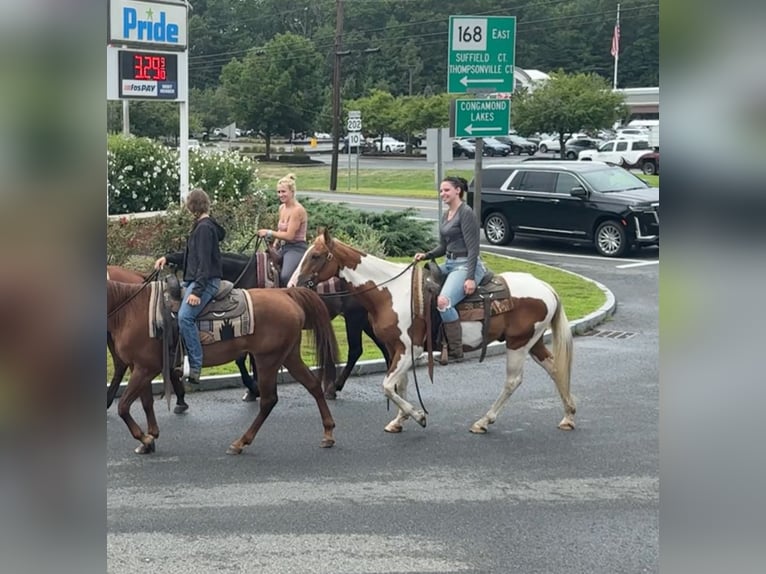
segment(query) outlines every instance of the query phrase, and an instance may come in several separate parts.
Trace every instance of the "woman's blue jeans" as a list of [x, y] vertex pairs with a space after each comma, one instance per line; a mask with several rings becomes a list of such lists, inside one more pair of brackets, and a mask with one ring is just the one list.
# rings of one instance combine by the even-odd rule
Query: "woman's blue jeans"
[[[443, 310], [439, 310], [443, 322], [449, 322], [457, 320], [459, 317], [457, 312], [454, 307], [467, 296], [464, 290], [464, 283], [468, 279], [467, 272], [467, 257], [448, 259], [444, 263], [439, 266], [442, 272], [448, 275], [441, 289], [440, 294], [448, 299], [448, 306]], [[480, 258], [478, 258], [474, 277], [477, 287], [485, 275], [486, 270]]]
[[206, 305], [210, 302], [220, 286], [220, 278], [208, 280], [207, 286], [200, 296], [200, 304], [195, 306], [188, 305], [187, 299], [196, 282], [184, 283], [185, 289], [183, 299], [178, 314], [179, 331], [185, 345], [189, 362], [190, 371], [199, 373], [202, 367], [203, 357], [202, 347], [199, 338], [196, 320]]

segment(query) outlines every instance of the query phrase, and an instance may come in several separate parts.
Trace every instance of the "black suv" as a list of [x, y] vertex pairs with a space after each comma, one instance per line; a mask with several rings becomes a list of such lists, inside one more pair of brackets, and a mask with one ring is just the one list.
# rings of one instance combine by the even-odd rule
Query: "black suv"
[[596, 140], [585, 138], [578, 138], [568, 141], [565, 145], [565, 157], [568, 159], [577, 159], [580, 151], [587, 149], [597, 149], [603, 142]]
[[[481, 221], [487, 241], [492, 244], [503, 245], [510, 243], [515, 234], [577, 242], [592, 241], [600, 255], [615, 257], [624, 255], [634, 246], [659, 244], [659, 189], [651, 187], [627, 170], [600, 162], [549, 162], [485, 166], [482, 170]], [[468, 202], [473, 206], [474, 180], [469, 183]]]

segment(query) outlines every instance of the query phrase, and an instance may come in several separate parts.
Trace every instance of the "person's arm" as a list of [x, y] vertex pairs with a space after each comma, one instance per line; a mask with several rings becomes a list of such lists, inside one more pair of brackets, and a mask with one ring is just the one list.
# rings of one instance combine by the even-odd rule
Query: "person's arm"
[[477, 219], [474, 213], [465, 203], [465, 208], [461, 210], [460, 217], [460, 222], [461, 232], [467, 251], [467, 277], [471, 279], [475, 278], [476, 267], [479, 255], [480, 241], [480, 230]]

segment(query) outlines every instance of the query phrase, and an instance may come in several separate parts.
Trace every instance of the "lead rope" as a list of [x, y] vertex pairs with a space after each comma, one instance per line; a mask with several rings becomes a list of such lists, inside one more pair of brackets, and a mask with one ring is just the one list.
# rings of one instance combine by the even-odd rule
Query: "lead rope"
[[154, 270], [146, 277], [141, 285], [141, 288], [128, 298], [118, 305], [118, 306], [107, 313], [107, 319], [113, 315], [118, 311], [124, 307], [142, 291], [151, 281], [157, 277], [159, 270]]
[[[410, 350], [411, 348], [411, 355], [413, 378], [419, 403], [425, 415], [429, 414], [423, 402], [416, 372], [416, 368], [414, 350], [414, 342], [411, 338]], [[411, 324], [414, 328], [414, 321], [416, 316], [415, 301], [416, 301], [415, 292], [416, 287], [419, 287], [416, 274], [413, 270], [411, 281], [411, 299], [410, 303], [411, 315]], [[431, 380], [433, 384], [432, 374], [431, 376]], [[409, 266], [415, 265], [414, 263]]]

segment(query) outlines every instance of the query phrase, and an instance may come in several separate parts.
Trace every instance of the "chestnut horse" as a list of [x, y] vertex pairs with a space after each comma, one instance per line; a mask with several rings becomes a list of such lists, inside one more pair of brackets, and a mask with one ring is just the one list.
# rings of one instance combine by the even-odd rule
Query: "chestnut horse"
[[[402, 431], [402, 423], [410, 417], [422, 426], [426, 427], [426, 414], [421, 410], [417, 410], [406, 400], [407, 374], [413, 363], [411, 353], [417, 356], [425, 349], [427, 323], [423, 317], [412, 313], [412, 284], [413, 266], [390, 262], [365, 253], [333, 238], [326, 229], [316, 238], [301, 262], [296, 281], [298, 285], [308, 285], [325, 280], [336, 274], [347, 281], [350, 290], [369, 311], [376, 334], [387, 346], [393, 360], [383, 382], [384, 394], [398, 406], [397, 416], [384, 428], [388, 432], [397, 433]], [[548, 373], [555, 383], [564, 406], [564, 417], [558, 426], [563, 430], [574, 429], [575, 404], [569, 391], [572, 354], [572, 336], [564, 309], [557, 294], [551, 286], [530, 274], [506, 272], [498, 275], [507, 282], [513, 301], [512, 310], [491, 317], [487, 331], [487, 341], [506, 341], [506, 377], [503, 389], [486, 414], [473, 423], [469, 431], [476, 433], [486, 433], [490, 424], [494, 423], [502, 407], [521, 382], [525, 358], [528, 353]], [[481, 322], [463, 322], [463, 343], [471, 349], [481, 345]], [[553, 354], [545, 345], [543, 336], [549, 325], [552, 330]]]
[[[114, 352], [113, 343], [110, 333], [107, 330], [107, 346], [113, 362], [113, 376], [108, 387], [107, 396], [107, 409], [112, 405], [128, 367]], [[149, 275], [145, 275], [136, 271], [113, 265], [107, 265], [107, 278], [117, 282], [140, 284], [144, 283]], [[177, 415], [188, 410], [188, 405], [185, 401], [185, 390], [182, 384], [176, 385], [174, 380], [174, 390], [177, 400], [174, 411]]]
[[[386, 364], [390, 365], [390, 358], [385, 346], [375, 335], [370, 322], [367, 311], [356, 299], [347, 292], [333, 294], [319, 294], [332, 320], [341, 313], [344, 318], [348, 347], [347, 359], [344, 367], [336, 379], [322, 381], [326, 399], [336, 399], [337, 393], [341, 391], [362, 353], [362, 334], [365, 333], [382, 352]], [[259, 285], [255, 260], [255, 253], [250, 256], [235, 253], [223, 252], [221, 256], [223, 273], [221, 278], [235, 282], [235, 287], [246, 288], [254, 288]], [[258, 391], [245, 365], [245, 356], [236, 360], [244, 385], [248, 390], [243, 400], [254, 400]], [[166, 255], [168, 263], [180, 268], [183, 264], [183, 251]]]
[[[277, 373], [282, 365], [315, 399], [321, 416], [324, 432], [320, 447], [334, 446], [333, 431], [335, 424], [321, 389], [321, 383], [301, 359], [301, 329], [312, 329], [319, 370], [324, 376], [334, 380], [337, 343], [326, 308], [314, 292], [303, 288], [285, 289], [249, 289], [255, 326], [253, 334], [205, 345], [203, 349], [203, 366], [213, 366], [230, 362], [244, 353], [250, 353], [254, 356], [261, 394], [260, 409], [254, 421], [244, 434], [229, 446], [227, 454], [240, 454], [245, 446], [249, 445], [277, 402]], [[134, 438], [142, 443], [134, 451], [139, 454], [154, 452], [159, 429], [154, 412], [151, 380], [162, 372], [162, 342], [149, 336], [150, 289], [142, 285], [128, 284], [107, 280], [107, 327], [112, 337], [116, 354], [132, 371], [128, 384], [118, 403], [118, 412]], [[146, 433], [130, 415], [130, 407], [137, 398], [141, 399], [148, 425]], [[178, 369], [170, 369], [171, 378], [175, 378], [174, 384], [180, 384]]]

